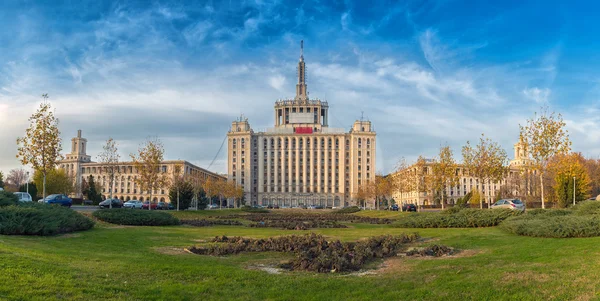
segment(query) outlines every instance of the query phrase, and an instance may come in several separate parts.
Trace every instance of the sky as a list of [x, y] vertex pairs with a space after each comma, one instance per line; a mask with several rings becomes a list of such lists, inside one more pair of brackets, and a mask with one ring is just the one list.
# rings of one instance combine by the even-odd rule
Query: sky
[[64, 153], [68, 152], [70, 140], [80, 128], [88, 142], [88, 153], [94, 161], [108, 137], [116, 139], [122, 159], [126, 159], [149, 137], [157, 137], [165, 144], [165, 159], [182, 159], [219, 173], [226, 173], [226, 150], [218, 151], [233, 121], [243, 114], [256, 132], [273, 126], [273, 105], [277, 99], [294, 97], [300, 40], [304, 40], [309, 96], [330, 102], [330, 126], [347, 129], [362, 116], [372, 121], [377, 135], [377, 172], [390, 173], [402, 157], [413, 162], [418, 156], [435, 157], [441, 145], [451, 145], [457, 160], [461, 161], [460, 148], [468, 141], [476, 141], [482, 133], [503, 146], [511, 158], [519, 135], [519, 127], [544, 106], [563, 115], [575, 150], [593, 158], [600, 155], [600, 45], [598, 12], [600, 4], [592, 1], [458, 1], [234, 1], [7, 1], [0, 2], [0, 172], [22, 166], [16, 157], [16, 138], [24, 135], [29, 116], [34, 113], [46, 92], [59, 120]]

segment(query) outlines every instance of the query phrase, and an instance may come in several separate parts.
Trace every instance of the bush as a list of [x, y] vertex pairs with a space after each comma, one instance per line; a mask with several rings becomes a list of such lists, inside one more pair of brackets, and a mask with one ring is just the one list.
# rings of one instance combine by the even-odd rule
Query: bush
[[361, 211], [361, 209], [357, 206], [350, 206], [352, 207], [341, 208], [343, 209], [334, 210], [333, 213], [344, 214], [353, 213]]
[[501, 228], [514, 234], [526, 236], [557, 238], [580, 237], [587, 237], [600, 236], [600, 217], [593, 215], [565, 215], [539, 214], [524, 214], [524, 215], [507, 219], [501, 224]]
[[188, 220], [181, 220], [181, 224], [186, 225], [188, 225], [198, 227], [202, 227], [218, 225], [230, 225], [239, 226], [244, 225], [240, 222], [235, 220], [218, 220], [212, 219], [214, 220], [198, 219], [190, 219]]
[[90, 219], [68, 208], [53, 206], [42, 204], [19, 204], [21, 205], [4, 207], [0, 208], [0, 234], [9, 235], [38, 235], [45, 236], [91, 229], [95, 223]]
[[0, 191], [0, 207], [8, 206], [12, 205], [16, 205], [19, 203], [19, 199], [18, 198], [14, 193], [6, 191]]
[[243, 206], [241, 209], [241, 211], [255, 213], [270, 213], [270, 211], [266, 209], [261, 208], [257, 208], [249, 206]]
[[573, 213], [573, 211], [572, 210], [562, 209], [545, 209], [537, 208], [535, 209], [531, 209], [526, 211], [526, 215], [535, 216], [535, 215], [556, 216], [560, 216], [569, 215]]
[[456, 206], [450, 207], [446, 209], [441, 212], [443, 214], [455, 214], [459, 212], [460, 211], [465, 208], [465, 207], [458, 205], [454, 205]]
[[577, 215], [600, 215], [600, 202], [594, 201], [585, 201], [580, 203], [573, 207], [573, 209]]
[[93, 216], [98, 219], [110, 223], [124, 225], [151, 226], [179, 225], [180, 221], [169, 213], [157, 211], [141, 210], [135, 210], [120, 208], [121, 209], [98, 210], [93, 213]]
[[410, 216], [401, 218], [394, 226], [402, 228], [461, 228], [486, 227], [495, 226], [507, 218], [511, 216], [519, 215], [521, 212], [515, 210], [503, 209], [462, 209], [455, 213], [416, 213]]
[[229, 238], [225, 236], [212, 239], [213, 244], [199, 247], [192, 247], [187, 250], [196, 254], [218, 256], [236, 254], [243, 252], [264, 252], [271, 251], [295, 253], [296, 258], [281, 266], [293, 270], [302, 270], [327, 273], [357, 270], [366, 263], [376, 258], [395, 256], [400, 249], [407, 243], [413, 242], [419, 238], [418, 234], [412, 234], [397, 236], [386, 235], [355, 242], [328, 241], [320, 234], [311, 233], [306, 235], [298, 236], [294, 235], [263, 239], [252, 239], [240, 237]]

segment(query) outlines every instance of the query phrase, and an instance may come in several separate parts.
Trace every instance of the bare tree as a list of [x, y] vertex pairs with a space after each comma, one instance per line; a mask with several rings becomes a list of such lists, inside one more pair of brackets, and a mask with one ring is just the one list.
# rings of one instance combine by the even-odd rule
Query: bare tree
[[534, 163], [533, 168], [539, 173], [541, 193], [542, 208], [545, 208], [544, 189], [544, 176], [551, 158], [557, 155], [563, 155], [569, 153], [571, 148], [571, 142], [569, 138], [568, 132], [565, 128], [566, 124], [563, 120], [561, 114], [549, 113], [547, 107], [543, 107], [539, 116], [536, 113], [532, 119], [528, 119], [525, 126], [520, 125], [520, 136], [525, 145], [528, 155], [533, 159]]
[[146, 191], [150, 194], [148, 210], [151, 210], [152, 197], [154, 192], [162, 187], [167, 186], [169, 182], [169, 178], [165, 170], [163, 170], [161, 164], [163, 160], [164, 150], [162, 143], [157, 139], [148, 139], [144, 144], [139, 147], [137, 155], [131, 154], [130, 156], [137, 171], [140, 176], [135, 180], [139, 186], [141, 191]]
[[44, 100], [40, 105], [39, 109], [29, 119], [30, 125], [26, 132], [25, 136], [17, 139], [18, 152], [17, 155], [23, 165], [31, 165], [33, 169], [41, 172], [43, 176], [43, 198], [46, 198], [46, 175], [56, 167], [58, 161], [62, 158], [60, 153], [62, 149], [61, 144], [60, 132], [58, 128], [59, 121], [54, 115], [51, 109], [51, 104], [47, 102], [48, 94], [42, 94]]
[[[103, 147], [103, 151], [98, 155], [99, 162], [102, 163], [103, 172], [107, 174], [109, 182], [109, 198], [112, 199], [113, 197], [115, 178], [119, 173], [119, 162], [120, 156], [118, 153], [117, 143], [113, 138], [109, 138]], [[108, 207], [112, 209], [112, 200]]]
[[20, 168], [16, 169], [14, 169], [10, 170], [6, 179], [6, 184], [11, 186], [16, 190], [14, 191], [18, 191], [19, 187], [27, 181], [28, 181], [27, 177], [27, 173], [24, 169]]

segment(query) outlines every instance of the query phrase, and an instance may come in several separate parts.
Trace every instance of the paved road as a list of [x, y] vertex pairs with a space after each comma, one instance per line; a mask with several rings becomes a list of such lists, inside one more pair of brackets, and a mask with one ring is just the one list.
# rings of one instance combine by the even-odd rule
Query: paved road
[[91, 212], [95, 211], [99, 209], [98, 206], [78, 206], [76, 205], [71, 207], [73, 210], [83, 212]]

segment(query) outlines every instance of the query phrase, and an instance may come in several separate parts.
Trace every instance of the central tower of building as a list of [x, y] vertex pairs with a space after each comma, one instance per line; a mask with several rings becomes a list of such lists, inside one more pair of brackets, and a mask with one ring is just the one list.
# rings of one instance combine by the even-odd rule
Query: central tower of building
[[349, 131], [342, 128], [330, 128], [328, 122], [329, 107], [327, 102], [319, 99], [310, 99], [306, 81], [306, 66], [303, 53], [303, 42], [301, 42], [300, 55], [297, 70], [296, 96], [292, 99], [276, 100], [274, 107], [274, 127], [262, 132], [253, 132], [246, 117], [241, 117], [232, 123], [228, 136], [228, 175], [229, 179], [244, 187], [246, 203], [265, 205], [294, 206], [308, 205], [335, 206], [343, 206], [352, 203], [359, 186], [375, 179], [376, 135], [369, 121], [357, 120]]

